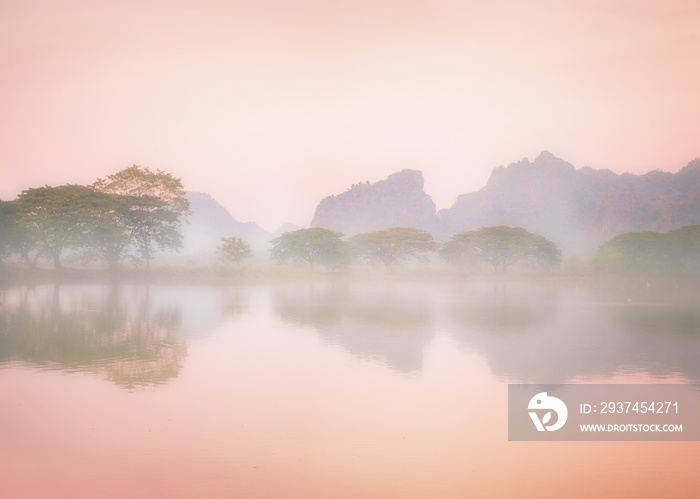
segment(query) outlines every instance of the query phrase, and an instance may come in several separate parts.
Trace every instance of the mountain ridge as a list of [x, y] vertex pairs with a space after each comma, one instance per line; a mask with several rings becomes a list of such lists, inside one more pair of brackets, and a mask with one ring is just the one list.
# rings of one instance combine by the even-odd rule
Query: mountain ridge
[[533, 162], [525, 158], [518, 162], [494, 168], [485, 186], [478, 190], [458, 196], [451, 207], [437, 210], [430, 196], [423, 191], [423, 174], [417, 170], [403, 170], [375, 183], [363, 182], [353, 185], [343, 193], [326, 197], [317, 205], [311, 225], [338, 231], [350, 235], [398, 226], [412, 226], [428, 231], [439, 241], [445, 241], [455, 234], [487, 226], [502, 225], [518, 226], [542, 235], [556, 243], [566, 255], [590, 255], [605, 241], [623, 232], [650, 230], [664, 232], [685, 225], [700, 224], [700, 159], [693, 160], [675, 174], [656, 170], [640, 175], [628, 173], [617, 174], [607, 169], [595, 169], [587, 166], [579, 168], [544, 150]]
[[319, 202], [310, 226], [327, 228], [350, 236], [360, 233], [380, 230], [388, 228], [408, 225], [431, 232], [437, 227], [436, 207], [431, 197], [424, 192], [423, 187], [424, 183], [422, 171], [405, 169], [390, 175], [385, 179], [374, 183], [364, 182], [354, 184], [343, 193], [325, 197]]
[[181, 253], [186, 256], [201, 255], [213, 255], [222, 237], [238, 237], [246, 241], [255, 250], [266, 250], [272, 235], [253, 222], [241, 222], [237, 220], [215, 199], [207, 193], [188, 191], [186, 197], [190, 204], [190, 215], [187, 222], [183, 227], [183, 246]]

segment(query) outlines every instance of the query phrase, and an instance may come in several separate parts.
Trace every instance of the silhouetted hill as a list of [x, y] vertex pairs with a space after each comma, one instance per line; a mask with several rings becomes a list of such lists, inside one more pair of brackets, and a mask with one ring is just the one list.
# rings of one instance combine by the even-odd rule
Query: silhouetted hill
[[423, 175], [419, 170], [404, 170], [390, 175], [387, 179], [371, 184], [367, 182], [354, 185], [342, 194], [326, 197], [318, 204], [310, 227], [321, 227], [351, 235], [394, 227], [415, 227], [434, 233], [437, 229], [436, 207], [430, 196], [423, 191]]
[[188, 219], [189, 223], [185, 224], [183, 228], [184, 238], [184, 247], [180, 253], [184, 255], [211, 254], [215, 253], [222, 237], [238, 237], [246, 241], [254, 250], [266, 250], [272, 235], [252, 222], [240, 222], [233, 218], [223, 206], [208, 194], [196, 192], [187, 192], [186, 196], [190, 204], [191, 214]]
[[566, 255], [590, 256], [604, 242], [621, 233], [633, 231], [669, 231], [685, 225], [700, 224], [700, 159], [694, 161], [675, 174], [655, 170], [644, 175], [622, 174], [585, 167], [579, 169], [547, 152], [543, 152], [532, 162], [526, 159], [508, 166], [495, 168], [486, 186], [476, 192], [459, 196], [453, 206], [436, 213], [433, 201], [423, 190], [423, 177], [420, 171], [404, 170], [373, 184], [366, 182], [354, 185], [344, 193], [324, 198], [317, 207], [311, 226], [328, 228], [349, 235], [400, 226], [411, 226], [429, 231], [441, 242], [458, 233], [496, 225], [518, 226], [542, 235], [556, 243]]
[[654, 231], [665, 232], [685, 225], [700, 224], [700, 160], [695, 160], [676, 174], [654, 171], [644, 175], [616, 174], [608, 170], [597, 170], [587, 167], [579, 169], [547, 152], [543, 152], [532, 163], [525, 159], [510, 166], [495, 168], [486, 186], [477, 192], [460, 196], [451, 208], [438, 212], [440, 226], [439, 237], [444, 240], [454, 234], [486, 226], [501, 225], [519, 226], [544, 236], [558, 244], [564, 253], [586, 255], [596, 250], [601, 243], [621, 233], [632, 231]]

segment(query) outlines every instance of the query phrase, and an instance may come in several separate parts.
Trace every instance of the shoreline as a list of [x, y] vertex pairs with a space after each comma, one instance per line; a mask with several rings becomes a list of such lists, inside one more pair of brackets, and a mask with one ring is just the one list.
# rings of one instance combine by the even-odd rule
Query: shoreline
[[389, 271], [382, 268], [367, 267], [341, 271], [313, 270], [281, 266], [247, 266], [239, 267], [209, 266], [159, 266], [148, 271], [141, 268], [127, 268], [115, 272], [102, 268], [83, 268], [67, 267], [56, 269], [6, 265], [0, 272], [0, 288], [49, 283], [92, 283], [96, 282], [211, 285], [244, 284], [269, 284], [299, 281], [330, 282], [374, 282], [378, 281], [403, 282], [503, 283], [510, 283], [569, 286], [610, 286], [620, 285], [625, 288], [635, 289], [675, 287], [689, 288], [700, 287], [700, 275], [622, 274], [590, 273], [580, 273], [557, 270], [540, 271], [526, 270], [515, 270], [504, 274], [487, 271], [479, 272], [456, 271], [447, 267], [398, 267]]

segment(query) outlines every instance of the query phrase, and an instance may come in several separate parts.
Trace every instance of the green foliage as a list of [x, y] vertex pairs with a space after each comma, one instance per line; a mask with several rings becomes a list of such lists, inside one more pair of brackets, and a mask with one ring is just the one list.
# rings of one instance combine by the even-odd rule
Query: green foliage
[[129, 202], [130, 206], [126, 216], [126, 225], [130, 230], [133, 243], [136, 248], [136, 261], [145, 261], [146, 269], [150, 268], [150, 263], [154, 256], [155, 248], [163, 250], [176, 250], [182, 247], [182, 237], [180, 214], [172, 210], [171, 205], [157, 197], [149, 196], [131, 197]]
[[453, 238], [443, 244], [439, 251], [441, 257], [450, 264], [459, 267], [469, 267], [473, 266], [476, 260], [476, 251], [472, 242]]
[[135, 165], [103, 179], [99, 179], [93, 186], [97, 191], [127, 196], [129, 200], [129, 208], [124, 213], [123, 221], [136, 245], [138, 257], [145, 261], [148, 269], [156, 248], [164, 250], [176, 250], [182, 247], [182, 237], [181, 227], [184, 217], [189, 214], [189, 204], [180, 180], [160, 170], [155, 172]]
[[85, 234], [85, 243], [82, 249], [83, 261], [88, 262], [98, 260], [107, 262], [110, 269], [115, 270], [119, 267], [120, 262], [132, 241], [130, 231], [127, 223], [130, 206], [129, 197], [95, 191], [93, 205], [86, 212], [88, 222]]
[[604, 244], [592, 259], [594, 269], [599, 270], [618, 273], [656, 273], [668, 270], [670, 262], [669, 258], [672, 247], [672, 237], [668, 234], [653, 232], [628, 232], [617, 236]]
[[[455, 235], [451, 240], [468, 244], [474, 251], [477, 259], [491, 265], [495, 272], [505, 272], [509, 266], [518, 265], [529, 267], [535, 267], [541, 265], [558, 265], [561, 260], [561, 252], [556, 245], [542, 236], [528, 232], [524, 228], [503, 226], [488, 227]], [[443, 254], [449, 250], [443, 245]]]
[[171, 174], [158, 169], [154, 173], [147, 167], [133, 166], [109, 176], [105, 179], [98, 179], [93, 186], [98, 191], [137, 197], [155, 197], [165, 202], [173, 212], [183, 215], [189, 214], [189, 205], [180, 179], [176, 178]]
[[360, 234], [351, 237], [350, 242], [359, 255], [371, 261], [381, 262], [388, 268], [395, 264], [414, 258], [424, 260], [430, 252], [436, 251], [439, 247], [430, 234], [425, 231], [414, 228], [407, 228], [400, 227]]
[[339, 239], [329, 244], [320, 257], [319, 262], [329, 269], [334, 270], [346, 269], [352, 264], [354, 257], [350, 244], [347, 241]]
[[677, 271], [685, 271], [695, 273], [700, 272], [700, 226], [696, 225], [684, 226], [669, 233], [673, 237], [671, 255], [674, 266]]
[[593, 269], [604, 272], [633, 274], [640, 273], [675, 273], [700, 270], [700, 226], [685, 226], [668, 233], [648, 232], [630, 232], [621, 234], [604, 243], [592, 259]]
[[12, 253], [14, 248], [14, 242], [17, 236], [19, 228], [18, 223], [16, 206], [12, 202], [0, 201], [0, 266], [2, 266], [4, 259]]
[[591, 259], [591, 263], [593, 270], [614, 273], [623, 273], [625, 270], [625, 255], [622, 250], [615, 245], [606, 243], [596, 252]]
[[85, 245], [94, 215], [102, 201], [101, 196], [89, 187], [78, 185], [65, 185], [56, 187], [46, 187], [24, 190], [17, 200], [18, 219], [24, 234], [23, 251], [27, 253], [33, 249], [39, 254], [45, 254], [51, 257], [57, 269], [61, 267], [61, 255], [66, 248], [78, 248]]
[[228, 263], [235, 262], [238, 266], [242, 260], [249, 258], [252, 254], [251, 248], [249, 244], [243, 240], [235, 237], [225, 238], [221, 237], [221, 243], [216, 250], [220, 258], [223, 262]]
[[137, 254], [149, 265], [154, 248], [177, 249], [182, 245], [181, 218], [189, 210], [180, 181], [160, 171], [155, 173], [135, 166], [88, 186], [77, 185], [49, 186], [26, 190], [11, 204], [0, 204], [0, 259], [11, 251], [22, 256], [29, 265], [34, 266], [39, 258], [47, 257], [53, 260], [55, 268], [60, 268], [64, 251], [70, 249], [82, 256], [85, 262], [99, 260], [107, 262], [110, 268], [116, 268], [131, 245], [137, 250]]
[[345, 248], [346, 242], [341, 239], [343, 234], [322, 228], [309, 228], [284, 233], [280, 236], [272, 240], [271, 258], [279, 263], [289, 263], [294, 264], [302, 262], [307, 264], [313, 269], [314, 264], [318, 262], [331, 267], [342, 259], [342, 255], [349, 254]]

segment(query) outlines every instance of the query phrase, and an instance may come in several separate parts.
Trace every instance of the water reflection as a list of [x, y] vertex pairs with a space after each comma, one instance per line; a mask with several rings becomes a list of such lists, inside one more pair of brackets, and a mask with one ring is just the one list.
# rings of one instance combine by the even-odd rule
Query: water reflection
[[560, 289], [556, 287], [546, 287], [499, 284], [476, 284], [459, 288], [449, 306], [451, 317], [464, 331], [473, 329], [496, 334], [511, 333], [522, 334], [541, 327], [549, 321], [555, 313]]
[[158, 385], [177, 377], [187, 354], [187, 345], [179, 333], [181, 325], [181, 314], [179, 308], [153, 305], [149, 286], [129, 290], [128, 296], [119, 285], [105, 286], [63, 286], [57, 284], [4, 292], [0, 317], [0, 362], [21, 361], [46, 368], [98, 373], [119, 386], [130, 388], [141, 385]]
[[450, 316], [453, 321], [452, 332], [458, 342], [475, 350], [486, 357], [495, 375], [515, 382], [558, 383], [595, 378], [600, 379], [621, 373], [625, 374], [645, 373], [657, 377], [678, 377], [700, 382], [700, 365], [696, 362], [700, 355], [700, 312], [694, 294], [686, 291], [673, 296], [663, 292], [645, 292], [647, 300], [640, 300], [638, 292], [631, 298], [629, 289], [611, 289], [605, 286], [588, 289], [529, 285], [525, 288], [513, 284], [496, 290], [474, 289], [460, 294], [459, 299], [450, 306]]
[[[604, 380], [624, 369], [700, 381], [697, 295], [688, 290], [617, 287], [582, 288], [546, 283], [416, 283], [375, 281], [231, 286], [64, 285], [0, 290], [0, 391], [4, 398], [0, 466], [4, 471], [4, 497], [169, 497], [286, 497], [327, 498], [343, 491], [347, 497], [542, 497], [542, 463], [547, 463], [548, 496], [585, 497], [600, 495], [601, 486], [614, 497], [691, 497], [697, 488], [698, 446], [693, 442], [656, 442], [625, 445], [606, 442], [511, 445], [507, 440], [506, 381], [550, 382]], [[167, 390], [117, 390], [78, 374], [62, 375], [62, 370], [90, 373], [127, 387], [168, 383]], [[60, 371], [36, 373], [36, 366]]]
[[616, 374], [641, 372], [655, 376], [700, 381], [700, 298], [697, 288], [680, 288], [674, 284], [622, 283], [582, 287], [543, 283], [497, 282], [430, 283], [338, 281], [301, 283], [267, 286], [243, 286], [45, 285], [0, 291], [0, 362], [21, 361], [45, 368], [97, 373], [122, 387], [162, 384], [177, 377], [187, 357], [188, 342], [207, 339], [228, 318], [243, 319], [257, 307], [263, 316], [272, 314], [289, 324], [315, 332], [324, 344], [342, 348], [361, 360], [381, 364], [401, 373], [421, 374], [427, 349], [439, 333], [485, 358], [495, 376], [514, 382], [556, 383], [609, 377]]
[[331, 344], [341, 346], [355, 356], [380, 362], [398, 371], [406, 373], [416, 373], [422, 368], [424, 351], [435, 336], [435, 314], [431, 307], [431, 300], [425, 300], [431, 289], [420, 286], [400, 285], [389, 283], [367, 284], [326, 284], [313, 283], [305, 285], [289, 286], [275, 290], [273, 307], [276, 314], [285, 320], [313, 328], [323, 340]]

